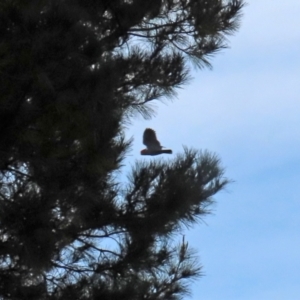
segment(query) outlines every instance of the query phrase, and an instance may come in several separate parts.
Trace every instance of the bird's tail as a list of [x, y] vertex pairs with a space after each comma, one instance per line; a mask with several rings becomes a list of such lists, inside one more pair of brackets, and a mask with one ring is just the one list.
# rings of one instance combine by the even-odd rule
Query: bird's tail
[[148, 155], [153, 156], [163, 154], [172, 154], [172, 150], [169, 149], [159, 150], [150, 151], [146, 149], [144, 149], [141, 151], [141, 155]]
[[160, 153], [171, 154], [172, 154], [172, 150], [168, 149], [164, 149], [160, 151], [162, 152]]

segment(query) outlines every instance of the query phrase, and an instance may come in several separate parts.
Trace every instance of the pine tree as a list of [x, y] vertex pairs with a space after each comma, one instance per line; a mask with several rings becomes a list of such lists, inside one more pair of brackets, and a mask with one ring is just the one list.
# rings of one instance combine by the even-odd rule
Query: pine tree
[[127, 183], [118, 182], [117, 172], [121, 167], [132, 143], [124, 136], [124, 125], [139, 112], [147, 119], [154, 115], [149, 104], [153, 100], [168, 98], [189, 79], [189, 66], [191, 62], [200, 67], [209, 66], [209, 57], [226, 46], [226, 35], [233, 33], [238, 27], [239, 15], [243, 6], [243, 0], [0, 0], [0, 80], [1, 84], [0, 119], [0, 299], [131, 299], [180, 299], [188, 290], [187, 285], [190, 280], [200, 275], [200, 266], [184, 238], [178, 246], [171, 241], [184, 226], [192, 226], [208, 212], [212, 197], [228, 183], [217, 157], [209, 152], [187, 149], [170, 163], [156, 158], [147, 163], [141, 159], [129, 174]]

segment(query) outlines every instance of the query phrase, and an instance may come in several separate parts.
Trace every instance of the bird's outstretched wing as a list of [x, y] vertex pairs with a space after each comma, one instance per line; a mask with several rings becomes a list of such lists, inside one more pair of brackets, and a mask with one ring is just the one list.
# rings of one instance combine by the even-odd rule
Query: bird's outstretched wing
[[143, 135], [143, 143], [147, 148], [149, 150], [161, 150], [162, 146], [161, 146], [159, 141], [157, 139], [156, 134], [154, 130], [149, 128], [146, 128]]

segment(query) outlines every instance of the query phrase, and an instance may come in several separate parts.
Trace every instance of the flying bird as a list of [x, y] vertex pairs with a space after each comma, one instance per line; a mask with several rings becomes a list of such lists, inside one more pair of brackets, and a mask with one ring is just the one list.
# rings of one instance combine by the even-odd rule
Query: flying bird
[[156, 134], [154, 130], [149, 128], [146, 128], [143, 135], [143, 144], [148, 148], [146, 149], [141, 150], [141, 155], [152, 155], [152, 156], [166, 153], [167, 154], [172, 154], [172, 150], [168, 149], [161, 149], [163, 148], [160, 143], [157, 139]]

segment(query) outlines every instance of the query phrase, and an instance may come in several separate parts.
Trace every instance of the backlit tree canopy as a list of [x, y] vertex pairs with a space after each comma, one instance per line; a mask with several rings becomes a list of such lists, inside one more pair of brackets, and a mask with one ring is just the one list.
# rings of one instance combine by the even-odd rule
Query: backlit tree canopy
[[226, 46], [226, 36], [237, 30], [239, 17], [243, 2], [235, 0], [13, 0], [1, 0], [0, 5], [0, 225], [0, 299], [180, 299], [187, 290], [187, 281], [199, 275], [200, 267], [184, 239], [177, 247], [170, 239], [185, 225], [190, 226], [206, 213], [214, 195], [227, 184], [218, 157], [208, 152], [186, 149], [171, 162], [161, 160], [139, 161], [129, 174], [127, 183], [117, 181], [116, 173], [123, 164], [131, 142], [125, 138], [123, 125], [138, 113], [149, 119], [154, 112], [149, 105], [152, 100], [168, 98], [189, 79], [189, 65], [209, 66], [209, 57]]

